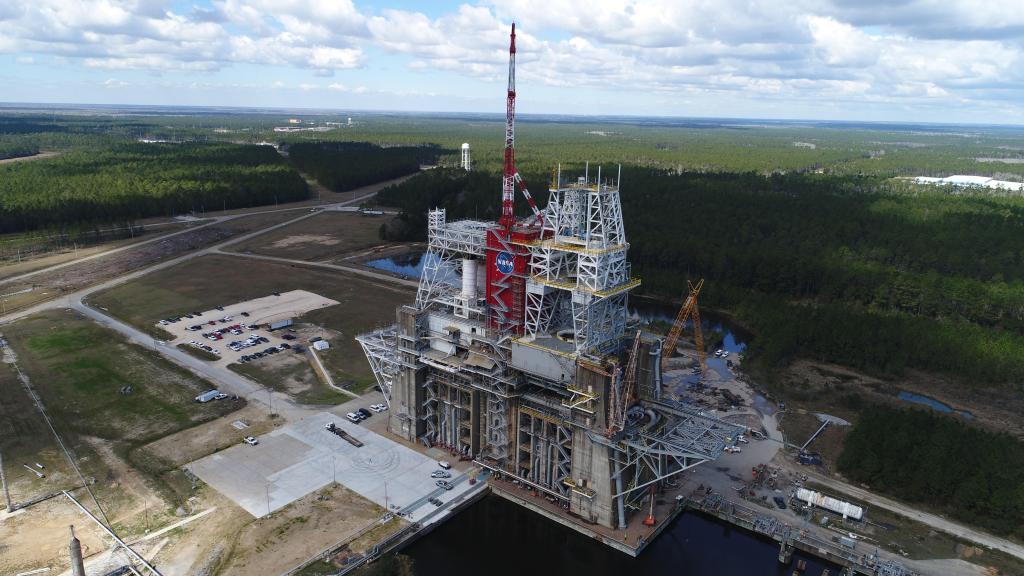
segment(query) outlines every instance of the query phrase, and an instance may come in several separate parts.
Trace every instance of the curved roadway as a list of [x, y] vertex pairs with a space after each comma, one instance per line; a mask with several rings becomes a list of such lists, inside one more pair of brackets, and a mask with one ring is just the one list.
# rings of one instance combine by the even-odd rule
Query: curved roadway
[[[284, 394], [272, 392], [261, 385], [225, 368], [212, 365], [172, 346], [168, 346], [141, 331], [86, 304], [83, 300], [93, 293], [117, 286], [151, 273], [209, 254], [223, 254], [337, 270], [416, 287], [416, 282], [358, 268], [266, 256], [226, 252], [222, 249], [319, 214], [322, 210], [315, 210], [292, 219], [251, 232], [199, 250], [146, 267], [49, 301], [0, 317], [0, 326], [42, 311], [58, 308], [72, 308], [101, 324], [118, 332], [134, 343], [156, 351], [171, 361], [210, 381], [223, 391], [245, 397], [248, 401], [279, 413], [288, 420], [297, 419], [321, 410], [300, 405]], [[977, 544], [1024, 559], [1024, 546], [908, 506], [862, 489], [821, 476], [808, 474], [820, 482], [831, 485], [853, 497], [892, 511]], [[89, 260], [197, 229], [193, 227], [181, 232], [163, 236], [0, 281], [0, 284]], [[334, 209], [355, 204], [372, 197], [385, 185], [408, 178], [403, 178], [366, 187], [361, 190], [373, 190], [346, 201], [322, 205], [323, 209]], [[253, 214], [294, 210], [309, 210], [308, 206], [221, 216], [205, 226]]]

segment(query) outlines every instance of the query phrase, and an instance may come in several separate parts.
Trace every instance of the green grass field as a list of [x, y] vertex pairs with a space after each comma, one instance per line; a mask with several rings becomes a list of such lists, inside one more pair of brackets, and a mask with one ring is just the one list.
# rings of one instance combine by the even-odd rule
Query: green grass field
[[[3, 400], [0, 404], [0, 452], [3, 456], [4, 469], [13, 502], [21, 502], [58, 488], [69, 488], [75, 485], [72, 471], [47, 425], [10, 364], [1, 364], [0, 369], [0, 390]], [[24, 468], [24, 464], [31, 466], [41, 463], [48, 478], [41, 479]]]
[[[6, 328], [5, 335], [18, 354], [21, 366], [28, 374], [52, 415], [77, 434], [93, 436], [108, 440], [137, 442], [158, 437], [214, 418], [231, 411], [232, 407], [225, 403], [195, 404], [193, 397], [210, 386], [188, 372], [139, 347], [127, 343], [116, 333], [71, 313], [60, 311], [31, 317]], [[131, 386], [131, 393], [120, 393], [125, 386]]]
[[[71, 311], [51, 311], [18, 321], [4, 329], [4, 336], [18, 355], [18, 365], [27, 374], [66, 444], [75, 452], [84, 476], [97, 479], [94, 490], [106, 508], [115, 510], [130, 505], [131, 498], [119, 487], [117, 470], [125, 465], [109, 460], [116, 457], [139, 471], [170, 503], [186, 497], [189, 489], [178, 471], [154, 462], [135, 459], [136, 449], [152, 441], [230, 413], [244, 405], [244, 401], [198, 404], [192, 399], [211, 385], [144, 348], [126, 342], [120, 335]], [[0, 409], [0, 447], [18, 460], [32, 458], [63, 474], [60, 487], [54, 482], [39, 486], [37, 492], [78, 485], [78, 479], [72, 475], [47, 428], [10, 367], [0, 367], [0, 383], [5, 393]], [[126, 386], [132, 387], [130, 393], [121, 393]]]
[[[281, 367], [272, 367], [260, 362], [228, 365], [230, 369], [277, 391], [289, 394], [297, 401], [304, 404], [317, 404], [328, 405], [338, 404], [348, 401], [350, 397], [329, 387], [320, 381], [304, 358], [302, 363]], [[297, 387], [293, 384], [302, 383]]]
[[297, 289], [304, 289], [338, 301], [337, 305], [313, 311], [296, 318], [296, 322], [315, 324], [341, 334], [331, 341], [332, 349], [322, 357], [336, 382], [352, 381], [353, 390], [363, 390], [374, 384], [372, 373], [354, 336], [394, 321], [394, 308], [413, 299], [412, 289], [338, 272], [230, 256], [211, 255], [201, 257], [184, 264], [156, 272], [93, 296], [90, 303], [147, 332], [154, 333], [158, 319], [195, 310], [207, 310], [215, 307]]
[[386, 219], [380, 216], [374, 217], [351, 213], [328, 211], [257, 237], [239, 245], [231, 246], [231, 252], [248, 252], [278, 257], [320, 262], [337, 261], [343, 254], [386, 243], [379, 236], [379, 229]]

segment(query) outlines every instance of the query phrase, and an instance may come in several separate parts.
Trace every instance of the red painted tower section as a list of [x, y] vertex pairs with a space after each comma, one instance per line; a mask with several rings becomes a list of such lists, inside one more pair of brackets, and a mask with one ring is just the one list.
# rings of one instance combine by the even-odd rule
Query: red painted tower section
[[534, 213], [534, 225], [541, 221], [540, 213], [516, 170], [515, 163], [514, 125], [515, 111], [515, 25], [513, 24], [510, 38], [508, 83], [506, 109], [506, 125], [502, 196], [502, 214], [497, 227], [488, 230], [486, 245], [486, 274], [487, 280], [486, 301], [490, 312], [489, 321], [491, 327], [519, 334], [523, 332], [525, 309], [525, 281], [528, 270], [529, 251], [521, 244], [539, 238], [540, 228], [517, 225], [514, 212], [514, 192], [518, 182]]

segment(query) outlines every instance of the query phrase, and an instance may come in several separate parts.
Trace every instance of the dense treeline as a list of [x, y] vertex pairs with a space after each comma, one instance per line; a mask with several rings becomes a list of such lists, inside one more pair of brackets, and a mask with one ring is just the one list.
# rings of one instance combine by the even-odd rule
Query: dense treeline
[[[799, 355], [844, 364], [877, 374], [894, 376], [906, 368], [934, 370], [993, 383], [1024, 379], [1024, 200], [971, 195], [951, 196], [935, 190], [908, 193], [876, 177], [787, 174], [672, 173], [654, 169], [624, 168], [621, 198], [634, 272], [644, 279], [643, 292], [677, 299], [686, 280], [704, 276], [709, 283], [703, 297], [705, 305], [735, 310], [739, 318], [759, 332], [748, 354], [756, 367], [771, 368]], [[380, 193], [380, 202], [402, 208], [402, 217], [383, 231], [389, 239], [421, 239], [425, 234], [425, 211], [432, 206], [446, 207], [449, 217], [497, 218], [500, 179], [493, 174], [441, 170], [425, 174]], [[539, 177], [527, 180], [535, 194], [545, 187]]]
[[39, 147], [25, 143], [0, 143], [0, 160], [32, 156], [39, 153]]
[[[433, 208], [445, 208], [449, 220], [468, 218], [496, 221], [501, 213], [500, 197], [501, 179], [492, 174], [478, 171], [467, 172], [460, 169], [438, 168], [425, 172], [410, 180], [384, 188], [376, 197], [377, 203], [402, 209], [400, 215], [385, 227], [383, 237], [388, 240], [409, 241], [426, 239], [427, 211]], [[541, 207], [546, 203], [547, 187], [527, 179], [528, 189]], [[528, 213], [528, 205], [520, 198], [517, 203], [517, 211], [522, 217]]]
[[64, 229], [88, 227], [102, 222], [129, 222], [137, 218], [243, 207], [305, 199], [309, 196], [306, 183], [272, 147], [197, 143], [167, 144], [142, 144], [132, 143], [97, 151], [70, 151], [54, 159], [0, 165], [0, 232], [18, 232], [46, 228]]
[[955, 518], [980, 525], [1002, 534], [1024, 537], [1024, 479], [1019, 472], [1024, 469], [1024, 445], [1005, 434], [997, 434], [966, 425], [956, 419], [918, 410], [897, 410], [889, 407], [873, 406], [866, 409], [848, 437], [838, 463], [840, 470], [855, 482], [868, 484], [873, 490], [890, 493], [909, 501], [925, 503], [939, 508]]
[[288, 146], [288, 153], [291, 160], [297, 167], [331, 190], [344, 191], [417, 172], [421, 163], [429, 163], [437, 157], [439, 150], [436, 146], [405, 146], [382, 148], [366, 142], [334, 142], [330, 143], [299, 143]]
[[896, 376], [910, 367], [960, 376], [966, 384], [998, 382], [1018, 382], [1024, 379], [1024, 337], [1011, 332], [989, 329], [961, 320], [941, 320], [899, 313], [885, 313], [840, 303], [813, 305], [789, 303], [779, 298], [750, 296], [737, 308], [737, 316], [757, 334], [745, 352], [755, 368], [772, 369], [798, 357], [845, 365], [877, 376]]
[[[575, 118], [538, 118], [527, 115], [517, 119], [517, 165], [522, 172], [542, 173], [550, 170], [552, 162], [573, 163], [592, 161], [664, 168], [678, 172], [793, 172], [820, 170], [827, 174], [858, 175], [918, 175], [945, 176], [958, 173], [977, 174], [1019, 180], [1024, 174], [1024, 154], [1019, 147], [1024, 130], [1018, 127], [972, 127], [971, 134], [963, 134], [963, 127], [829, 123], [821, 124], [651, 118], [586, 120]], [[360, 140], [397, 145], [416, 145], [432, 142], [456, 153], [462, 142], [471, 143], [475, 170], [501, 171], [504, 126], [502, 117], [445, 118], [404, 115], [376, 115], [358, 118], [356, 125], [321, 133], [283, 135], [288, 141], [317, 140]], [[452, 167], [458, 164], [458, 153], [441, 158]]]

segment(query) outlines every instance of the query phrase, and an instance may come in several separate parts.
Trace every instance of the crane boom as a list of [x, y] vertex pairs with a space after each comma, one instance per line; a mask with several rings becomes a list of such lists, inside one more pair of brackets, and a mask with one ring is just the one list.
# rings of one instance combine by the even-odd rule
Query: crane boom
[[608, 437], [625, 428], [626, 411], [636, 398], [636, 384], [637, 370], [642, 330], [637, 330], [627, 362], [625, 371], [621, 373], [621, 380], [617, 382], [618, 370], [613, 378], [611, 400], [609, 404]]
[[542, 223], [543, 218], [541, 213], [515, 166], [515, 100], [516, 96], [515, 79], [515, 57], [516, 53], [515, 36], [515, 25], [513, 22], [510, 38], [507, 95], [505, 140], [502, 197], [502, 214], [499, 220], [500, 226], [509, 232], [515, 224], [514, 204], [515, 188], [518, 185], [534, 215], [533, 223]]
[[695, 342], [702, 374], [706, 369], [706, 356], [697, 300], [704, 283], [703, 278], [694, 284], [688, 280], [688, 294], [671, 328], [662, 348], [661, 363], [661, 373], [664, 374], [667, 368], [669, 359], [674, 353], [685, 323], [689, 319], [693, 321]]
[[510, 38], [506, 114], [506, 121], [503, 178], [502, 199], [502, 214], [499, 221], [500, 225], [507, 230], [511, 230], [515, 222], [514, 210], [515, 166], [514, 126], [515, 108], [515, 56], [516, 52], [515, 39], [515, 26], [513, 22]]

